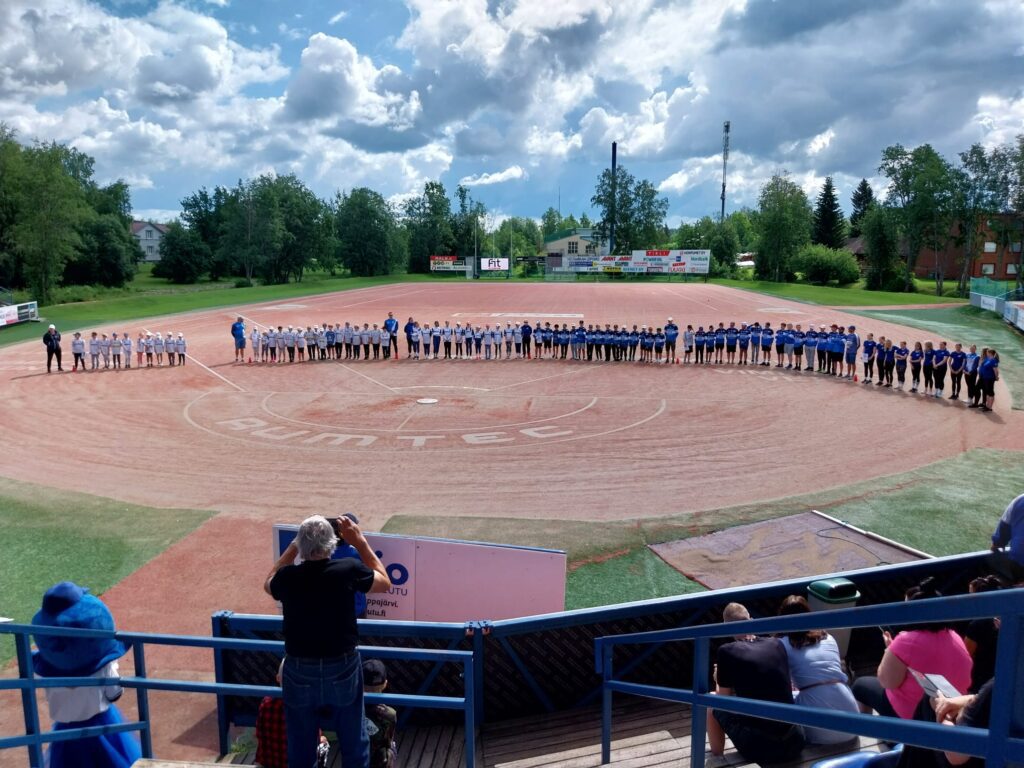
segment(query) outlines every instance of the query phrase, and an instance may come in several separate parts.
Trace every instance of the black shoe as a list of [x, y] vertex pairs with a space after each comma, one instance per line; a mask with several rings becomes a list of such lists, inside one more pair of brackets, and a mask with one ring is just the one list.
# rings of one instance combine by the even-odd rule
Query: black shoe
[[983, 406], [979, 406], [979, 410], [983, 411], [984, 412], [990, 412], [993, 410], [992, 409], [986, 406], [982, 405]]
[[967, 407], [972, 409], [980, 407], [979, 404], [975, 403], [972, 403], [967, 406]]

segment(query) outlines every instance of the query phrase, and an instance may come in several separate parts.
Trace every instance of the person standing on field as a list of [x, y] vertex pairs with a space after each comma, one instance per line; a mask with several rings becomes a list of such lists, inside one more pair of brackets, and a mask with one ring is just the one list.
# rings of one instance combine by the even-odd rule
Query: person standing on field
[[61, 348], [61, 335], [54, 325], [50, 324], [48, 330], [43, 336], [43, 342], [47, 352], [47, 373], [51, 373], [52, 360], [56, 357], [58, 373], [63, 371], [61, 360], [62, 355]]
[[[387, 318], [384, 322], [384, 329], [389, 335], [389, 343], [392, 347], [394, 354], [397, 360], [398, 352], [397, 338], [398, 322], [394, 317], [393, 312], [389, 312]], [[385, 352], [385, 359], [390, 358], [390, 353]]]
[[235, 358], [235, 362], [244, 362], [245, 356], [245, 348], [246, 342], [244, 321], [242, 317], [238, 316], [235, 323], [231, 325], [231, 334], [234, 340]]

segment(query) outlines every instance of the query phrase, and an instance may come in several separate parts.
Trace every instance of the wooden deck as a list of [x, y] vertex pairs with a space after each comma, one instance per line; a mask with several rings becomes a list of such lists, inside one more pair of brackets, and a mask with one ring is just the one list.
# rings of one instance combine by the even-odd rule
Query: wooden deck
[[[600, 764], [600, 709], [590, 708], [542, 715], [484, 726], [477, 740], [477, 767], [482, 768], [597, 768]], [[652, 768], [671, 764], [673, 768], [689, 768], [690, 750], [690, 716], [688, 707], [662, 702], [631, 699], [616, 707], [613, 717], [612, 764], [615, 768]], [[398, 768], [458, 768], [464, 764], [464, 730], [456, 726], [411, 728], [398, 733]], [[879, 751], [877, 740], [862, 739], [831, 747], [816, 746], [806, 748], [799, 761], [789, 764], [787, 768], [809, 768], [815, 762], [826, 757], [856, 751]], [[719, 758], [708, 756], [705, 764], [710, 768], [730, 768], [747, 765], [728, 741], [725, 755]], [[222, 758], [222, 762], [240, 764], [253, 763], [255, 753], [241, 753]], [[330, 760], [330, 768], [342, 768], [335, 749]]]

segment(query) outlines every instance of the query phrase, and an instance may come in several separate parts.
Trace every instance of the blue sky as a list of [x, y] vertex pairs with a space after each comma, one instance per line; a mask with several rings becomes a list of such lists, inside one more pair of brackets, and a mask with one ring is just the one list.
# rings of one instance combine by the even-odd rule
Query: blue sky
[[997, 144], [1024, 130], [1024, 4], [1017, 0], [669, 0], [377, 0], [362, 2], [294, 0], [4, 0], [0, 5], [0, 118], [27, 140], [68, 142], [94, 156], [100, 181], [124, 178], [132, 184], [135, 210], [140, 216], [169, 219], [189, 192], [265, 172], [296, 173], [320, 195], [367, 185], [397, 202], [437, 178], [451, 191], [461, 180], [496, 215], [537, 216], [560, 199], [563, 213], [588, 211], [596, 176], [607, 163], [612, 139], [619, 142], [620, 163], [657, 186], [669, 199], [671, 224], [718, 211], [722, 121], [733, 122], [728, 209], [755, 204], [760, 186], [773, 172], [785, 170], [813, 196], [826, 175], [834, 175], [845, 208], [856, 181], [865, 176], [881, 187], [876, 168], [884, 145], [931, 143], [950, 158], [973, 143]]

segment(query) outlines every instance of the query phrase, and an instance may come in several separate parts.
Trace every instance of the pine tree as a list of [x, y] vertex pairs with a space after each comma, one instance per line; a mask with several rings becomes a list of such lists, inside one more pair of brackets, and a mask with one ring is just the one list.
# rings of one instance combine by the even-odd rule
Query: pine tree
[[862, 179], [851, 197], [852, 211], [850, 218], [850, 237], [857, 237], [861, 235], [861, 221], [870, 208], [874, 203], [875, 200], [872, 188], [866, 179]]
[[822, 190], [817, 200], [814, 215], [812, 242], [834, 249], [840, 249], [845, 245], [846, 229], [844, 216], [836, 198], [832, 177], [826, 177]]

